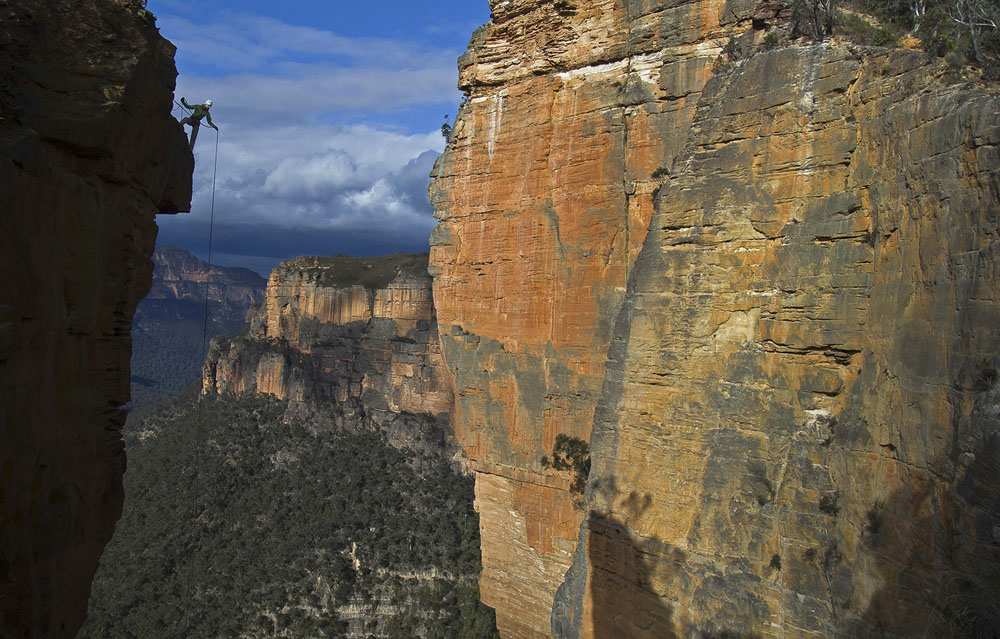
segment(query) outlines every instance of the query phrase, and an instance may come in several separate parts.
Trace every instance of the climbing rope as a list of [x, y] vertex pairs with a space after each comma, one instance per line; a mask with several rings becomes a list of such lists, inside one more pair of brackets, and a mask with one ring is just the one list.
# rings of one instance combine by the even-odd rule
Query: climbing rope
[[219, 132], [216, 128], [216, 139], [211, 202], [209, 228], [207, 269], [205, 283], [205, 304], [203, 330], [203, 337], [201, 353], [201, 358], [203, 362], [207, 354], [206, 349], [209, 315], [209, 292], [210, 278], [212, 263], [212, 253], [214, 222], [214, 212], [218, 158], [219, 136]]
[[170, 113], [173, 113], [179, 107], [185, 114], [190, 115], [194, 112], [188, 109], [182, 104], [175, 99], [174, 98], [173, 102], [175, 106]]

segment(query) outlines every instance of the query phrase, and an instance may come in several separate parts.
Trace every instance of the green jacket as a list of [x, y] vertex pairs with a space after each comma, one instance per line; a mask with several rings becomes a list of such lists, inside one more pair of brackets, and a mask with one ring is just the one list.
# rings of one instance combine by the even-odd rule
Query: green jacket
[[207, 121], [208, 125], [218, 130], [218, 127], [213, 124], [208, 108], [207, 110], [203, 104], [189, 105], [182, 96], [181, 101], [184, 106], [190, 109], [193, 109], [193, 113], [189, 117], [193, 120], [200, 121], [204, 117]]

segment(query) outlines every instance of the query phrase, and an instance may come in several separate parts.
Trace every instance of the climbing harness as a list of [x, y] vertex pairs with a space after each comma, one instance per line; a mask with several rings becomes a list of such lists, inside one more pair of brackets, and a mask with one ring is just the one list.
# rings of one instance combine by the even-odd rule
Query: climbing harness
[[207, 118], [209, 126], [217, 131], [220, 129], [213, 123], [208, 111], [212, 105], [212, 100], [209, 99], [202, 103], [194, 105], [188, 105], [185, 99], [181, 98], [180, 104], [175, 98], [173, 102], [176, 107], [171, 109], [171, 115], [178, 107], [186, 117], [181, 118], [179, 121], [182, 126], [186, 124], [191, 127], [189, 143], [189, 147], [193, 153], [196, 141], [201, 125], [202, 118]]

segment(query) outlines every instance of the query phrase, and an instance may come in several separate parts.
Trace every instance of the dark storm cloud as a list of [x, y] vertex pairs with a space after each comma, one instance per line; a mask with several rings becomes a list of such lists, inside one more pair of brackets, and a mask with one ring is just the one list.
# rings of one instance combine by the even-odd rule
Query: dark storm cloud
[[[375, 177], [364, 174], [346, 155], [335, 153], [306, 162], [287, 178], [269, 186], [270, 173], [256, 172], [242, 178], [231, 178], [217, 185], [213, 237], [213, 262], [247, 266], [264, 273], [279, 261], [306, 254], [325, 255], [340, 253], [358, 255], [427, 251], [429, 234], [435, 223], [427, 194], [428, 176], [438, 152], [426, 151], [397, 169]], [[158, 243], [186, 248], [205, 258], [207, 254], [209, 210], [197, 206], [193, 213], [159, 217], [160, 234]], [[323, 179], [308, 180], [310, 167], [325, 169], [314, 172]], [[211, 185], [202, 183], [201, 199], [208, 198]]]

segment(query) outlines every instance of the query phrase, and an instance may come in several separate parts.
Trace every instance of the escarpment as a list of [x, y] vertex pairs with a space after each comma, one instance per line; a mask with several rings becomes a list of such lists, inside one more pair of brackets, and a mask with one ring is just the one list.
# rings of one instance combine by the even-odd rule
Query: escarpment
[[449, 440], [453, 397], [451, 384], [441, 358], [426, 255], [396, 254], [374, 258], [328, 257], [303, 257], [281, 263], [270, 275], [263, 304], [249, 312], [247, 328], [235, 338], [216, 338], [205, 364], [202, 390], [207, 393], [263, 393], [290, 400], [304, 411], [318, 404], [336, 406], [338, 427], [378, 427], [393, 444], [442, 453]]
[[173, 46], [158, 35], [152, 15], [133, 2], [98, 0], [83, 2], [24, 0], [0, 5], [0, 251], [5, 282], [0, 293], [0, 381], [3, 409], [0, 419], [0, 635], [7, 637], [73, 637], [83, 619], [92, 575], [121, 510], [125, 458], [120, 433], [129, 396], [130, 325], [135, 306], [149, 288], [156, 228], [153, 215], [189, 210], [193, 160], [180, 127], [170, 116], [174, 79]]
[[154, 274], [151, 289], [144, 302], [148, 305], [155, 301], [187, 302], [204, 306], [206, 291], [210, 304], [219, 306], [219, 312], [227, 316], [237, 311], [243, 317], [251, 304], [262, 302], [264, 279], [254, 271], [239, 267], [211, 266], [184, 250], [160, 245], [153, 254]]
[[[912, 636], [918, 631], [959, 633], [972, 617], [990, 618], [997, 588], [1000, 496], [987, 479], [997, 474], [1000, 230], [998, 91], [919, 53], [790, 40], [789, 11], [776, 3], [561, 2], [492, 1], [493, 20], [477, 32], [460, 63], [460, 86], [468, 93], [430, 187], [439, 225], [432, 236], [430, 265], [444, 361], [456, 385], [455, 433], [476, 472], [483, 550], [482, 594], [504, 637]], [[583, 495], [574, 493], [572, 474], [542, 465], [560, 434], [589, 441], [593, 466]]]

